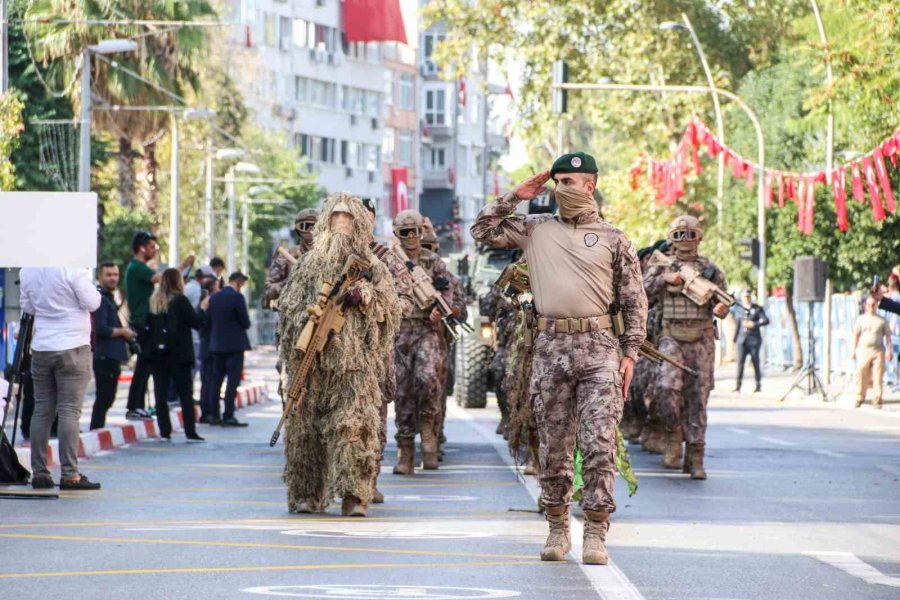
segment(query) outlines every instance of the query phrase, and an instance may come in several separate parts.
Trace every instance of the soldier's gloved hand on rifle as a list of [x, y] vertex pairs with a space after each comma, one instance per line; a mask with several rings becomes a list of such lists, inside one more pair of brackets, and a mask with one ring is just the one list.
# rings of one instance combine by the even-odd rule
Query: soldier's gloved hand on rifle
[[663, 275], [663, 278], [667, 284], [673, 285], [675, 286], [683, 284], [684, 280], [679, 272], [668, 272]]
[[729, 311], [729, 307], [725, 304], [720, 302], [716, 304], [713, 310], [714, 315], [719, 318], [722, 319], [726, 317]]
[[363, 295], [361, 289], [357, 287], [355, 287], [343, 293], [340, 300], [341, 305], [345, 308], [350, 308], [359, 306], [363, 301]]
[[433, 284], [436, 290], [440, 292], [444, 292], [450, 288], [450, 282], [448, 278], [442, 276], [438, 276], [433, 279]]

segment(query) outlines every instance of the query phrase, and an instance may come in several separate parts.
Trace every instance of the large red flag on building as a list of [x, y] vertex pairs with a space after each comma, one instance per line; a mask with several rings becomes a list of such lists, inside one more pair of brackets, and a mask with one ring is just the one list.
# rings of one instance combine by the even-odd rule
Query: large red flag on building
[[392, 199], [393, 217], [402, 211], [409, 208], [408, 172], [408, 168], [391, 168], [392, 184]]
[[399, 0], [344, 0], [344, 26], [348, 42], [360, 42], [393, 41], [407, 44], [407, 38], [400, 6]]

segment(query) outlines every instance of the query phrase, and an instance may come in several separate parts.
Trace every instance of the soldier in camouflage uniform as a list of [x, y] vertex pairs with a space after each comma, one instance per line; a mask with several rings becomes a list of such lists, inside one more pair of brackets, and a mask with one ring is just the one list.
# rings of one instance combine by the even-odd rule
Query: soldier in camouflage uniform
[[[614, 500], [616, 433], [639, 348], [645, 337], [647, 304], [635, 249], [622, 232], [602, 220], [593, 197], [598, 169], [594, 158], [581, 152], [558, 157], [551, 169], [525, 180], [515, 190], [483, 208], [471, 230], [476, 241], [496, 247], [522, 247], [527, 262], [537, 317], [531, 390], [539, 435], [542, 499], [551, 532], [541, 553], [542, 560], [562, 561], [571, 547], [569, 531], [569, 503], [573, 494], [575, 434], [583, 457], [583, 509], [585, 516], [583, 559], [585, 564], [606, 564], [609, 558], [605, 543], [611, 513], [616, 509]], [[546, 215], [512, 216], [518, 202], [540, 195], [551, 176], [555, 181], [559, 216]], [[613, 334], [614, 315], [623, 326], [620, 336]]]
[[[436, 307], [428, 312], [417, 306], [404, 315], [395, 342], [395, 359], [397, 388], [395, 402], [396, 437], [399, 449], [398, 463], [392, 472], [404, 475], [414, 473], [415, 438], [418, 431], [421, 435], [422, 465], [425, 470], [438, 469], [438, 442], [436, 431], [441, 411], [441, 400], [445, 388], [442, 362], [445, 353], [442, 349], [441, 313]], [[422, 247], [421, 241], [424, 219], [416, 210], [404, 210], [394, 218], [393, 230], [400, 242], [400, 246], [410, 260], [422, 268], [432, 278], [435, 288], [445, 294], [445, 299], [450, 300], [450, 284], [446, 265], [439, 256]]]
[[[450, 374], [452, 367], [451, 347], [454, 343], [450, 334], [444, 329], [441, 338], [441, 348], [443, 355], [440, 362], [441, 368], [441, 379], [444, 383], [441, 404], [441, 411], [435, 422], [435, 430], [438, 441], [438, 449], [439, 461], [443, 461], [443, 445], [446, 441], [444, 430], [448, 394], [452, 388], [450, 381]], [[452, 301], [448, 302], [456, 318], [465, 321], [468, 315], [465, 290], [459, 278], [447, 270], [446, 277], [450, 285], [450, 296]], [[440, 255], [439, 243], [433, 224], [429, 218], [425, 216], [421, 243], [422, 247], [432, 252], [436, 255]]]
[[[662, 334], [659, 344], [659, 350], [672, 356], [678, 361], [698, 371], [700, 377], [694, 377], [667, 363], [658, 367], [658, 394], [659, 410], [666, 426], [667, 442], [663, 464], [668, 468], [682, 467], [694, 479], [706, 479], [706, 473], [703, 465], [707, 422], [707, 404], [709, 395], [714, 386], [714, 374], [716, 327], [712, 316], [722, 318], [728, 315], [728, 306], [720, 302], [711, 301], [706, 305], [697, 305], [682, 293], [684, 280], [678, 270], [683, 265], [688, 265], [721, 289], [727, 289], [724, 274], [709, 260], [698, 255], [698, 248], [703, 236], [703, 230], [698, 219], [691, 216], [680, 216], [671, 223], [669, 231], [669, 243], [674, 247], [675, 261], [669, 266], [652, 260], [644, 276], [644, 284], [648, 297], [662, 306]], [[682, 439], [687, 442], [683, 465], [679, 463]]]
[[[287, 281], [290, 273], [291, 263], [281, 252], [276, 252], [269, 267], [265, 284], [264, 306], [273, 308], [277, 307], [277, 301], [283, 288]], [[292, 233], [298, 245], [288, 251], [297, 260], [312, 247], [313, 231], [318, 218], [318, 211], [312, 207], [300, 211], [296, 216]]]
[[510, 414], [506, 391], [503, 387], [508, 351], [515, 333], [517, 311], [513, 304], [498, 287], [492, 286], [490, 290], [479, 302], [479, 312], [481, 316], [486, 317], [494, 324], [496, 335], [493, 357], [489, 366], [489, 375], [494, 386], [501, 417], [496, 433], [503, 435], [504, 439], [508, 439], [508, 427]]

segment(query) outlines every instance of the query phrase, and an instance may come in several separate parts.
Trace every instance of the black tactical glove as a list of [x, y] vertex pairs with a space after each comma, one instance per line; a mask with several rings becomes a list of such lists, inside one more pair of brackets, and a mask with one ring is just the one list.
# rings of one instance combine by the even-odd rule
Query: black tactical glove
[[436, 290], [442, 292], [448, 290], [450, 287], [450, 282], [448, 278], [442, 276], [438, 276], [433, 279], [433, 284]]
[[358, 306], [362, 301], [362, 291], [358, 288], [353, 288], [346, 291], [341, 297], [340, 302], [343, 307], [350, 308]]

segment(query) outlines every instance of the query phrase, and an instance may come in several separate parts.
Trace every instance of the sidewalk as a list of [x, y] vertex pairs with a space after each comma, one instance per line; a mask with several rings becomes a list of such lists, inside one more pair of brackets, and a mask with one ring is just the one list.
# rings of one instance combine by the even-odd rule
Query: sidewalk
[[[791, 391], [785, 400], [785, 404], [814, 404], [850, 410], [879, 412], [893, 416], [900, 416], [900, 392], [885, 385], [883, 400], [883, 409], [876, 411], [872, 406], [873, 390], [869, 390], [866, 403], [858, 409], [854, 407], [856, 396], [856, 380], [851, 377], [844, 376], [833, 379], [826, 387], [828, 401], [823, 404], [817, 395], [807, 395], [807, 378], [803, 379], [799, 386]], [[752, 393], [754, 386], [753, 370], [749, 360], [745, 368], [741, 394], [734, 393], [737, 365], [733, 362], [718, 366], [715, 373], [716, 387], [715, 394], [724, 397], [760, 398], [767, 400], [780, 400], [790, 389], [799, 374], [792, 370], [784, 370], [778, 367], [766, 366], [763, 371], [762, 384], [762, 392], [756, 394]], [[819, 371], [819, 376], [824, 385], [824, 378]]]
[[[140, 440], [159, 438], [156, 420], [140, 421], [130, 421], [125, 419], [128, 392], [130, 381], [120, 381], [115, 402], [107, 414], [106, 428], [89, 431], [90, 420], [95, 394], [92, 382], [84, 401], [80, 422], [81, 430], [78, 452], [79, 459], [88, 458]], [[276, 399], [273, 390], [277, 390], [277, 373], [275, 369], [275, 356], [273, 347], [262, 347], [246, 353], [245, 360], [244, 379], [239, 387], [235, 402], [236, 410]], [[17, 431], [16, 451], [22, 465], [30, 470], [31, 451], [27, 442], [20, 444], [21, 431]], [[174, 433], [183, 431], [183, 417], [182, 408], [170, 408], [170, 418]], [[48, 461], [49, 465], [57, 465], [58, 441], [54, 438], [49, 442]], [[153, 406], [152, 379], [147, 394], [149, 406]], [[195, 400], [199, 395], [199, 376], [194, 385]], [[199, 418], [199, 406], [195, 406], [195, 418]]]

